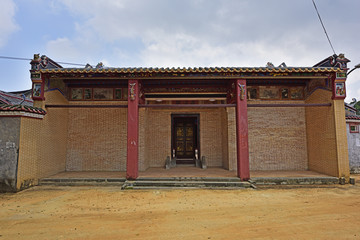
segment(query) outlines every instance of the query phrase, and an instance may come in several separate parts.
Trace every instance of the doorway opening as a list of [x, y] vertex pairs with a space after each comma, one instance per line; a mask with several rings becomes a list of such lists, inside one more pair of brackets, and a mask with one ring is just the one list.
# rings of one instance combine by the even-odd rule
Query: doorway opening
[[175, 158], [176, 156], [176, 164], [195, 164], [196, 152], [198, 157], [200, 157], [199, 131], [199, 114], [172, 114], [172, 150], [171, 148], [172, 153], [172, 157]]

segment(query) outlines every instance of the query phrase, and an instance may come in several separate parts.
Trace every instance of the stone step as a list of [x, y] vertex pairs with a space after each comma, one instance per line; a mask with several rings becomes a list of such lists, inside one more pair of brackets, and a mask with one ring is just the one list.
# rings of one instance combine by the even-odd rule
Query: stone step
[[139, 177], [135, 180], [138, 181], [194, 181], [213, 182], [243, 182], [239, 179], [241, 178], [233, 177], [163, 177], [159, 178], [153, 177]]
[[86, 186], [99, 185], [118, 185], [122, 186], [125, 183], [126, 179], [124, 178], [46, 178], [44, 179], [40, 179], [39, 181], [39, 185], [46, 185], [67, 186], [81, 186], [88, 185]]
[[164, 181], [166, 180], [160, 181], [147, 181], [143, 180], [139, 181], [135, 180], [137, 181], [128, 181], [124, 184], [123, 189], [145, 189], [154, 188], [152, 189], [159, 188], [248, 188], [252, 187], [252, 184], [248, 182], [236, 181], [237, 182], [225, 181], [199, 181], [201, 180], [195, 181]]
[[254, 177], [256, 178], [251, 178], [251, 182], [258, 186], [263, 185], [324, 185], [335, 184], [339, 184], [339, 178], [333, 177]]
[[279, 185], [299, 186], [314, 185], [324, 185], [339, 184], [339, 179], [335, 177], [255, 177], [248, 181], [242, 181], [238, 178], [234, 177], [166, 177], [162, 178], [148, 177], [140, 177], [133, 181], [127, 180], [124, 178], [47, 178], [39, 180], [39, 185], [70, 186], [120, 186], [124, 189], [131, 189], [180, 188], [247, 188], [251, 187], [254, 188], [263, 186], [268, 187]]

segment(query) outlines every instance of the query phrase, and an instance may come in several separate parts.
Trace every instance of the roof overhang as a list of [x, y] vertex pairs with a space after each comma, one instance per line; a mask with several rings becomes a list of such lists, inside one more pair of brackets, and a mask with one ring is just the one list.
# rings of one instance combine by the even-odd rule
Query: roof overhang
[[281, 68], [255, 67], [251, 68], [243, 67], [212, 67], [208, 68], [103, 68], [99, 69], [89, 68], [68, 68], [46, 69], [41, 69], [38, 72], [50, 78], [75, 79], [91, 78], [92, 79], [110, 78], [123, 79], [192, 79], [236, 79], [240, 78], [253, 79], [304, 79], [325, 78], [332, 74], [343, 72], [345, 72], [339, 68], [329, 67], [293, 67]]

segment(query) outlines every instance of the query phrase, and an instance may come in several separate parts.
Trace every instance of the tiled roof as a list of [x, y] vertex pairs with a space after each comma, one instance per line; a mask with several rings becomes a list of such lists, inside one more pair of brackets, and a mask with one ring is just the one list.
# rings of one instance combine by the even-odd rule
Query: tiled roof
[[354, 120], [360, 120], [360, 116], [354, 115], [349, 115], [345, 117], [347, 118], [345, 119]]
[[[16, 105], [20, 104], [23, 105], [32, 106], [33, 104], [33, 100], [25, 96], [25, 100], [24, 97], [23, 98], [21, 94], [18, 94], [6, 92], [0, 91], [0, 104], [3, 103], [12, 105]], [[26, 90], [28, 91], [23, 91], [20, 93], [24, 93], [31, 90]]]
[[11, 112], [11, 111], [15, 112], [19, 111], [20, 112], [26, 112], [39, 114], [44, 115], [46, 114], [46, 111], [40, 108], [30, 106], [18, 105], [13, 105], [3, 104], [1, 105], [0, 106], [0, 112], [4, 111], [8, 111]]
[[206, 67], [184, 68], [145, 68], [139, 67], [141, 68], [65, 68], [45, 69], [41, 69], [40, 72], [45, 73], [255, 73], [315, 73], [338, 72], [342, 72], [341, 68], [327, 67], [277, 67], [273, 68], [265, 67]]

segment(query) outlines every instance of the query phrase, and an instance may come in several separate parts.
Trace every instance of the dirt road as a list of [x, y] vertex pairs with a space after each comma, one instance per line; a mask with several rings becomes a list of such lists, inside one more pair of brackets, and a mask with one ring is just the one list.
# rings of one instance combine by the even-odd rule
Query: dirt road
[[0, 194], [0, 240], [7, 239], [242, 239], [360, 239], [360, 183], [354, 186], [350, 185], [325, 188], [271, 189], [219, 190], [140, 190], [122, 191], [118, 188], [112, 187], [35, 187], [16, 194]]

